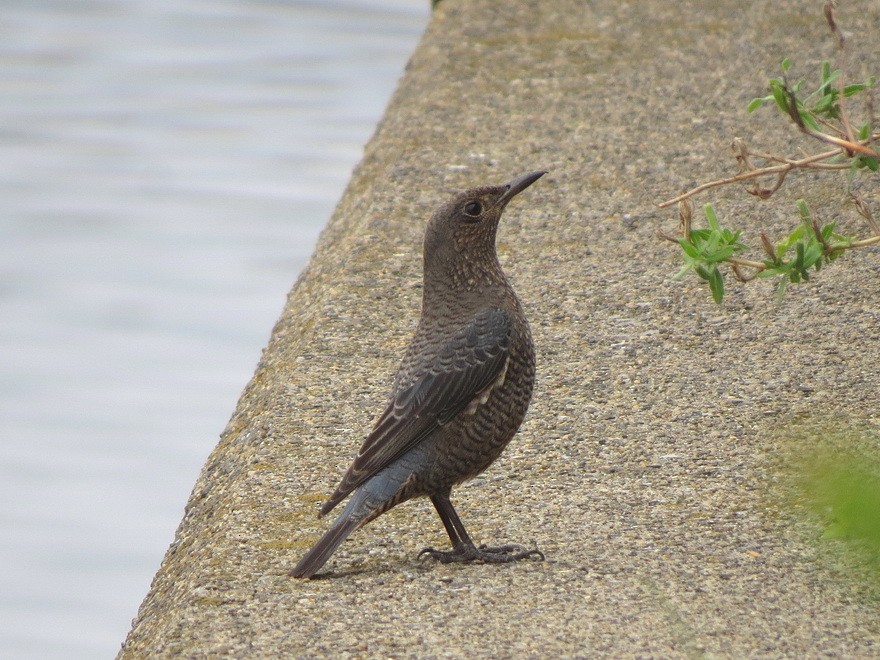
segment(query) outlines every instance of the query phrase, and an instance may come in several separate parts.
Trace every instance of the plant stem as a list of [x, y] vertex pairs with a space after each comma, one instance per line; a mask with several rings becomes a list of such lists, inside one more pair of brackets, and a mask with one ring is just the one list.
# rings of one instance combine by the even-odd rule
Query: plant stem
[[[702, 184], [674, 198], [658, 204], [658, 208], [665, 208], [711, 188], [756, 178], [765, 175], [786, 173], [794, 169], [801, 168], [816, 167], [815, 163], [832, 157], [840, 153], [839, 148], [829, 151], [816, 154], [797, 160], [791, 160], [785, 159], [782, 164], [770, 167], [753, 169], [728, 178], [713, 181]], [[823, 169], [827, 168], [829, 164], [824, 164]], [[848, 165], [843, 165], [842, 169], [848, 168]]]

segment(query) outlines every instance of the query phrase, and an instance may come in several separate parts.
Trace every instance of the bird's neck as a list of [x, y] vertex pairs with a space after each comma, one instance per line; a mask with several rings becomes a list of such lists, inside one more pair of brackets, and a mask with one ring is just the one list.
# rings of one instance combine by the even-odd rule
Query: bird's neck
[[474, 300], [482, 301], [482, 305], [491, 304], [497, 305], [507, 298], [510, 287], [494, 252], [490, 255], [481, 255], [480, 258], [470, 259], [460, 256], [456, 259], [446, 260], [441, 266], [425, 263], [423, 298], [423, 310], [429, 310], [433, 307], [469, 307]]

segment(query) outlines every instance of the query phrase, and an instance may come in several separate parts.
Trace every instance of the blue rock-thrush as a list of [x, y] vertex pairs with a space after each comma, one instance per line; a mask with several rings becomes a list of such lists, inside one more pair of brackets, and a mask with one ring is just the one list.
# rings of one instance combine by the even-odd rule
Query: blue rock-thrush
[[544, 558], [540, 551], [510, 544], [496, 547], [475, 546], [450, 500], [452, 487], [483, 472], [496, 460], [521, 425], [531, 398], [535, 377], [535, 353], [529, 327], [520, 303], [499, 264], [495, 246], [496, 231], [502, 212], [511, 199], [546, 173], [540, 170], [519, 177], [505, 185], [474, 188], [460, 193], [433, 213], [424, 238], [423, 297], [420, 323], [397, 372], [388, 404], [337, 488], [319, 512], [323, 517], [352, 492], [352, 498], [329, 530], [290, 572], [293, 577], [311, 577], [321, 568], [340, 544], [355, 530], [401, 502], [420, 496], [430, 497], [452, 542], [451, 552], [426, 548], [420, 553], [444, 562], [477, 560], [496, 564], [531, 557]]

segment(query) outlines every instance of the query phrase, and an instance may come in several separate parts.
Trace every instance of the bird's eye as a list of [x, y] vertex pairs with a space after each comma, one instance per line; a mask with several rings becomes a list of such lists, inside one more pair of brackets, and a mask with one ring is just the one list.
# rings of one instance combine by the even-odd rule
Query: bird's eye
[[464, 207], [464, 213], [468, 216], [474, 218], [478, 218], [482, 214], [483, 210], [482, 205], [478, 202], [473, 201], [467, 203]]

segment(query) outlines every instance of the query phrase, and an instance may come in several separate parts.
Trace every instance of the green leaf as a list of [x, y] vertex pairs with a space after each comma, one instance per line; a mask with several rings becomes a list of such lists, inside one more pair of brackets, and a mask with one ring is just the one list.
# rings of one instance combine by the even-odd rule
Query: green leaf
[[804, 256], [803, 267], [804, 271], [809, 268], [821, 260], [824, 250], [822, 244], [815, 240], [813, 240], [807, 245]]
[[715, 213], [714, 208], [711, 203], [708, 203], [703, 206], [703, 210], [710, 228], [715, 231], [720, 231], [720, 227]]
[[790, 233], [788, 237], [777, 245], [776, 252], [778, 259], [782, 259], [792, 245], [803, 238], [806, 228], [804, 224], [800, 224]]
[[803, 242], [799, 242], [795, 244], [796, 250], [796, 257], [794, 262], [793, 267], [796, 271], [801, 271], [804, 267], [804, 255], [805, 251]]
[[818, 123], [815, 119], [812, 113], [807, 110], [799, 110], [799, 115], [804, 124], [809, 128], [817, 132], [822, 132]]
[[711, 263], [716, 263], [721, 262], [730, 257], [734, 254], [734, 250], [731, 246], [727, 246], [714, 251], [712, 254], [708, 255], [707, 260]]
[[693, 243], [684, 239], [679, 239], [679, 243], [685, 253], [689, 256], [694, 259], [701, 259], [702, 255]]
[[789, 58], [784, 58], [781, 62], [781, 68], [783, 72], [787, 72], [789, 69], [791, 65]]
[[755, 98], [748, 104], [747, 108], [747, 112], [751, 113], [755, 110], [760, 107], [765, 103], [773, 99], [772, 95], [767, 97], [759, 98]]
[[810, 211], [808, 206], [806, 202], [803, 198], [799, 198], [796, 202], [797, 207], [803, 223], [808, 227], [812, 228], [812, 220]]
[[855, 235], [844, 235], [833, 233], [831, 236], [830, 248], [833, 250], [838, 250], [849, 247], [855, 239]]
[[863, 166], [874, 172], [878, 172], [878, 166], [880, 166], [876, 157], [868, 156], [861, 154], [857, 157], [857, 162], [859, 167]]
[[778, 106], [781, 111], [787, 114], [788, 112], [788, 98], [785, 92], [781, 86], [775, 86], [771, 88], [772, 95]]
[[[760, 278], [765, 278], [786, 275], [791, 271], [789, 264], [784, 264], [777, 266], [770, 266], [762, 271], [758, 272], [757, 276]], [[770, 263], [765, 261], [764, 263]]]
[[848, 97], [853, 95], [866, 89], [868, 86], [863, 83], [856, 83], [854, 84], [846, 85], [843, 90], [844, 96]]
[[855, 83], [844, 87], [844, 95], [848, 97], [866, 89], [873, 87], [876, 82], [876, 78], [872, 76], [867, 79], [864, 83]]
[[714, 254], [719, 248], [721, 240], [720, 232], [716, 231], [713, 231], [706, 242], [704, 249], [704, 254], [707, 256]]
[[813, 112], [822, 114], [826, 114], [835, 108], [836, 99], [836, 95], [831, 94], [827, 94], [820, 99], [813, 107]]
[[672, 280], [678, 280], [688, 273], [692, 268], [691, 264], [686, 264], [673, 276]]
[[710, 274], [709, 285], [715, 302], [719, 304], [723, 301], [724, 291], [723, 277], [717, 268], [713, 268]]
[[711, 275], [710, 271], [706, 267], [702, 265], [697, 265], [695, 268], [696, 273], [704, 280], [710, 281]]
[[820, 88], [826, 90], [830, 88], [831, 84], [839, 78], [841, 71], [839, 70], [830, 71], [830, 65], [826, 67], [828, 63], [826, 60], [823, 64], [822, 84]]

